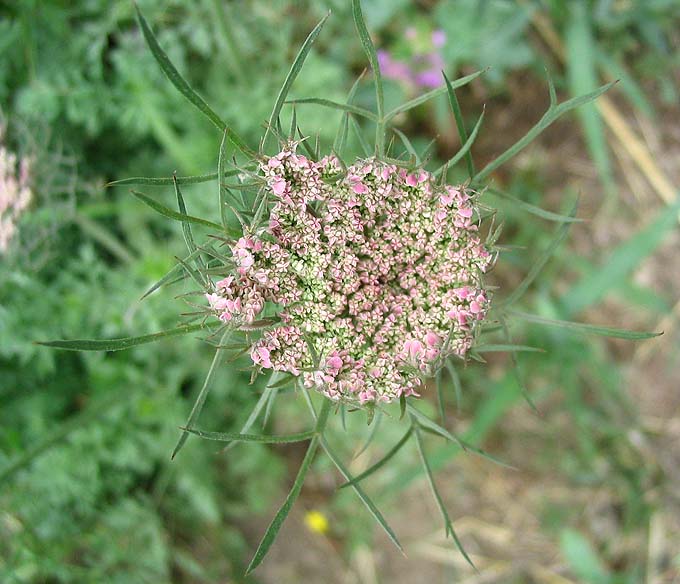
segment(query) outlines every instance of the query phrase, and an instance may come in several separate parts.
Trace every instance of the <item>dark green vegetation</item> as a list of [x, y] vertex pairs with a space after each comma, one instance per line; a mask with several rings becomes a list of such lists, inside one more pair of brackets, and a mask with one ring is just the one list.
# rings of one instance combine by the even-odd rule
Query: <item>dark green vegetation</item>
[[[129, 2], [22, 2], [0, 13], [0, 98], [14, 149], [37, 156], [36, 207], [23, 223], [20, 243], [0, 267], [0, 580], [12, 582], [179, 582], [239, 580], [256, 547], [252, 519], [268, 516], [289, 482], [286, 462], [300, 463], [303, 454], [296, 448], [250, 444], [216, 455], [219, 444], [191, 438], [173, 463], [169, 457], [215, 352], [191, 334], [124, 352], [83, 354], [47, 350], [32, 341], [55, 338], [113, 338], [171, 329], [188, 306], [173, 297], [191, 288], [183, 283], [137, 301], [185, 253], [180, 223], [165, 220], [122, 188], [104, 189], [106, 182], [130, 176], [168, 177], [163, 187], [143, 186], [168, 210], [177, 206], [171, 176], [214, 172], [222, 136], [171, 87], [147, 49]], [[462, 437], [518, 468], [525, 484], [537, 489], [558, 482], [574, 495], [556, 503], [547, 493], [532, 512], [539, 515], [541, 536], [556, 552], [498, 577], [499, 581], [538, 582], [531, 563], [581, 582], [640, 582], [646, 574], [671, 573], [677, 557], [653, 555], [659, 514], [672, 508], [671, 473], [657, 429], [641, 414], [629, 367], [621, 366], [634, 350], [566, 329], [544, 328], [528, 321], [511, 329], [512, 340], [546, 353], [517, 352], [518, 367], [492, 349], [479, 355], [490, 363], [459, 371], [462, 390], [447, 375], [441, 381], [444, 415]], [[530, 129], [550, 103], [543, 66], [550, 66], [561, 103], [619, 77], [615, 98], [625, 109], [659, 122], [667, 103], [677, 102], [676, 67], [677, 2], [588, 3], [474, 2], [448, 0], [422, 10], [407, 2], [365, 2], [364, 13], [381, 46], [406, 52], [404, 30], [409, 23], [426, 32], [441, 27], [449, 36], [443, 54], [451, 81], [488, 65], [492, 69], [458, 93], [459, 121], [475, 138], [484, 100], [488, 111], [473, 150], [479, 176], [488, 176], [513, 140], [503, 135], [502, 115], [529, 107], [530, 115], [517, 115], [517, 138]], [[580, 112], [584, 138], [599, 174], [587, 183], [588, 216], [602, 206], [598, 221], [576, 228], [580, 240], [624, 220], [626, 228], [601, 250], [552, 245], [565, 234], [541, 208], [567, 215], [579, 184], [554, 162], [558, 148], [548, 142], [496, 179], [497, 198], [505, 223], [501, 243], [509, 247], [495, 275], [506, 296], [518, 301], [517, 310], [559, 320], [590, 317], [589, 321], [652, 330], [672, 309], [679, 284], [634, 283], [630, 277], [677, 229], [677, 209], [664, 210], [651, 190], [646, 202], [658, 211], [613, 205], [622, 190], [602, 116], [593, 106]], [[366, 58], [354, 34], [350, 3], [226, 3], [140, 2], [169, 57], [215, 111], [210, 110], [255, 146], [298, 47], [329, 7], [333, 11], [287, 98], [315, 96], [342, 104]], [[396, 523], [407, 502], [421, 498], [412, 483], [426, 481], [417, 455], [427, 452], [431, 473], [444, 469], [462, 451], [416, 426], [415, 437], [362, 485]], [[297, 504], [321, 507], [332, 519], [332, 539], [339, 557], [352, 558], [355, 550], [382, 548], [387, 538], [369, 531], [371, 515], [360, 513], [354, 492], [335, 497], [321, 478], [333, 476], [328, 458], [310, 470], [318, 486]], [[247, 359], [219, 369], [199, 427], [237, 435], [263, 389], [248, 385]], [[369, 78], [355, 90], [355, 118], [314, 103], [296, 106], [300, 129], [330, 146], [346, 119], [348, 147], [359, 153], [374, 131], [359, 116], [376, 103]], [[395, 118], [410, 138], [403, 151], [422, 154], [434, 134], [441, 134], [430, 165], [434, 170], [460, 149], [445, 89], [438, 99]], [[365, 429], [365, 418], [347, 415], [352, 440], [340, 433], [315, 446], [348, 459], [364, 433], [370, 441], [362, 465], [344, 470], [357, 476], [400, 441], [414, 411], [400, 423], [384, 417]], [[488, 517], [488, 507], [510, 505], [507, 501], [476, 500], [477, 507], [456, 505], [471, 487], [446, 475], [433, 478], [451, 517]], [[187, 184], [179, 178], [189, 214], [219, 221], [216, 183]], [[276, 435], [300, 431], [297, 417], [305, 404], [280, 402], [266, 431]], [[414, 92], [386, 78], [382, 97], [387, 115]], [[484, 537], [473, 534], [466, 548], [481, 571], [502, 552], [485, 552]], [[466, 570], [419, 557], [413, 539], [404, 544], [412, 562], [426, 570]], [[289, 557], [277, 556], [261, 579], [278, 583], [277, 563], [296, 567], [298, 549], [288, 546]], [[609, 512], [592, 520], [582, 494], [599, 493]], [[496, 478], [514, 477], [519, 472], [478, 462]], [[439, 523], [424, 514], [420, 534], [429, 534]], [[524, 558], [521, 536], [516, 548], [508, 544], [509, 559]], [[521, 399], [524, 391], [543, 415], [539, 419]], [[542, 97], [515, 91], [518, 78]], [[567, 122], [552, 134], [580, 136]], [[506, 518], [494, 520], [505, 529], [524, 529]], [[460, 468], [475, 482], [475, 470], [466, 459]], [[277, 102], [286, 128], [291, 109]], [[469, 162], [449, 172], [463, 180]], [[435, 415], [437, 400], [417, 405]], [[663, 386], [664, 371], [644, 383]], [[503, 199], [504, 190], [523, 200], [523, 205]], [[512, 342], [500, 332], [496, 350]], [[306, 578], [323, 580], [318, 567]], [[546, 268], [535, 281], [533, 265]], [[607, 306], [606, 318], [592, 307]]]

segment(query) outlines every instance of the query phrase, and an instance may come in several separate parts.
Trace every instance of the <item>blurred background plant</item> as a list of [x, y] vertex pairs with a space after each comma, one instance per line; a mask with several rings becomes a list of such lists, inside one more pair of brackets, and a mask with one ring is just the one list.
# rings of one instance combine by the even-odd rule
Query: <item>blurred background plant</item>
[[[402, 451], [366, 484], [402, 537], [410, 559], [399, 558], [346, 491], [330, 496], [337, 485], [327, 460], [319, 459], [292, 517], [263, 567], [248, 581], [281, 582], [315, 581], [616, 582], [671, 582], [680, 577], [680, 455], [678, 334], [677, 209], [672, 207], [680, 178], [680, 127], [678, 120], [680, 6], [676, 0], [523, 0], [366, 0], [363, 9], [383, 58], [407, 63], [420, 73], [427, 54], [453, 78], [487, 67], [487, 73], [457, 93], [469, 129], [487, 105], [485, 122], [473, 149], [479, 163], [495, 158], [532, 126], [546, 108], [545, 66], [563, 97], [582, 94], [613, 78], [621, 81], [604, 99], [553, 126], [494, 178], [494, 185], [527, 203], [562, 213], [571, 195], [581, 191], [583, 218], [523, 299], [522, 307], [549, 318], [571, 318], [667, 331], [662, 338], [634, 346], [535, 327], [512, 330], [513, 340], [545, 349], [545, 354], [522, 353], [516, 369], [509, 358], [493, 354], [461, 371], [460, 401], [446, 378], [447, 412], [459, 433], [520, 470], [496, 467], [429, 439], [425, 442], [451, 515], [479, 571], [472, 573], [452, 546], [442, 544], [438, 514], [430, 508], [415, 450]], [[56, 353], [33, 344], [37, 339], [122, 336], [171, 327], [184, 306], [168, 292], [138, 299], [182, 254], [181, 228], [160, 219], [122, 189], [105, 189], [106, 182], [127, 176], [208, 173], [215, 167], [220, 136], [170, 88], [143, 42], [130, 2], [20, 0], [0, 9], [0, 99], [8, 150], [32, 161], [32, 203], [19, 219], [13, 244], [0, 262], [0, 580], [10, 582], [241, 582], [244, 565], [303, 453], [295, 446], [237, 448], [223, 456], [207, 443], [192, 439], [176, 462], [168, 458], [210, 361], [210, 351], [189, 336], [119, 354]], [[257, 143], [273, 99], [301, 40], [328, 9], [334, 11], [290, 95], [343, 100], [364, 64], [347, 1], [202, 1], [140, 0], [166, 51], [199, 92], [244, 136]], [[494, 275], [502, 290], [513, 290], [553, 238], [553, 224], [497, 196], [508, 250]], [[420, 153], [428, 147], [434, 164], [447, 159], [460, 147], [444, 95], [396, 119]], [[221, 369], [201, 426], [237, 431], [258, 398], [239, 362]], [[384, 421], [366, 428], [363, 420], [348, 415], [349, 432], [372, 442], [351, 461], [357, 475], [400, 439], [400, 429]], [[342, 114], [313, 105], [298, 105], [300, 130], [330, 145]], [[387, 108], [428, 90], [431, 84], [393, 76], [386, 84]], [[197, 185], [184, 191], [193, 214], [210, 216], [214, 195]], [[359, 85], [354, 103], [371, 108], [373, 90], [368, 83]], [[540, 418], [523, 402], [518, 378], [541, 412]], [[359, 155], [362, 126], [355, 125], [350, 142]], [[267, 424], [286, 429], [286, 408]], [[347, 456], [353, 440], [337, 436]], [[171, 188], [158, 189], [170, 207]]]

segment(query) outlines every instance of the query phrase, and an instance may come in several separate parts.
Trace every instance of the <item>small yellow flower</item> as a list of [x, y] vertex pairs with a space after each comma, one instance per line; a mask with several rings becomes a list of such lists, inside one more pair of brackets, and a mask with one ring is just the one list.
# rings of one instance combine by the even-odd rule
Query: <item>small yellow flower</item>
[[327, 533], [329, 529], [329, 522], [325, 515], [316, 510], [311, 510], [306, 513], [304, 519], [306, 526], [311, 531], [323, 535]]

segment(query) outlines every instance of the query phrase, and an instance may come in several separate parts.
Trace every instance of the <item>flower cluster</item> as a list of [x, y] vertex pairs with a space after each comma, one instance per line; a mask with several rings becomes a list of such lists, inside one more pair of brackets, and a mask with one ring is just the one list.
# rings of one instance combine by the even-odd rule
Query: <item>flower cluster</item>
[[403, 395], [414, 395], [425, 377], [433, 374], [449, 354], [464, 356], [474, 340], [476, 326], [488, 310], [489, 298], [480, 281], [492, 258], [479, 239], [474, 200], [467, 188], [437, 184], [433, 176], [423, 170], [410, 171], [373, 158], [359, 161], [345, 169], [334, 156], [315, 162], [295, 152], [295, 144], [290, 144], [260, 165], [272, 205], [267, 227], [247, 233], [231, 245], [236, 272], [219, 282], [207, 296], [211, 308], [223, 322], [251, 323], [269, 302], [278, 307], [279, 324], [267, 330], [251, 349], [251, 358], [258, 367], [302, 375], [305, 385], [319, 390], [331, 399], [355, 402], [393, 401]]
[[2, 143], [4, 136], [4, 128], [0, 126], [0, 255], [8, 250], [10, 243], [16, 232], [18, 219], [28, 206], [32, 198], [30, 186], [30, 160], [26, 158], [22, 159], [18, 164], [16, 155], [7, 150]]

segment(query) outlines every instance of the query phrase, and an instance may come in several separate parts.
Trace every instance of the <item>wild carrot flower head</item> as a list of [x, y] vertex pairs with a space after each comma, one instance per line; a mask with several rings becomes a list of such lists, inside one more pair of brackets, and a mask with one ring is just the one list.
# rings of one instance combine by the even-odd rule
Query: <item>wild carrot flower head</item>
[[473, 342], [477, 326], [488, 310], [489, 298], [483, 287], [482, 277], [492, 257], [479, 238], [474, 194], [463, 186], [439, 185], [431, 174], [423, 170], [410, 171], [374, 158], [359, 160], [345, 170], [334, 155], [315, 162], [297, 153], [294, 142], [260, 164], [272, 206], [267, 224], [230, 244], [236, 273], [218, 282], [207, 296], [211, 309], [223, 322], [252, 323], [269, 302], [278, 308], [279, 324], [265, 331], [250, 352], [257, 367], [301, 375], [306, 386], [317, 389], [331, 399], [362, 403], [392, 400], [417, 393], [423, 377], [432, 376], [449, 355], [464, 357]]
[[7, 150], [4, 144], [5, 128], [0, 125], [0, 255], [8, 250], [10, 243], [16, 232], [19, 218], [29, 204], [32, 198], [30, 186], [30, 160], [25, 158], [18, 162], [16, 155]]

